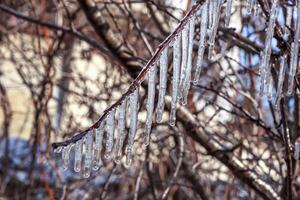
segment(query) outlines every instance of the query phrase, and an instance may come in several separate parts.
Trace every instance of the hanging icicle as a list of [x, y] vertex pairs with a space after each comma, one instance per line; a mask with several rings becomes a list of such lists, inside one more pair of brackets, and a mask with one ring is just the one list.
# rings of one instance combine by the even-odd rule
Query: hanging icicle
[[81, 139], [77, 141], [75, 145], [75, 151], [74, 166], [74, 170], [75, 172], [79, 172], [81, 171], [82, 159], [82, 139]]
[[170, 117], [169, 124], [172, 126], [174, 126], [176, 121], [176, 108], [179, 86], [180, 70], [181, 52], [181, 34], [179, 34], [177, 38], [176, 37], [175, 42], [173, 46], [173, 68], [172, 87], [172, 97], [171, 104]]
[[94, 150], [93, 166], [93, 170], [98, 170], [103, 164], [103, 162], [101, 158], [102, 145], [104, 128], [104, 123], [101, 123], [99, 127], [98, 128], [94, 130], [95, 139]]
[[289, 29], [292, 28], [293, 11], [293, 7], [291, 6], [287, 6], [286, 15], [285, 29], [283, 30], [285, 30], [285, 34], [288, 34], [290, 32]]
[[194, 79], [194, 84], [198, 84], [202, 67], [203, 61], [203, 57], [205, 50], [205, 43], [206, 45], [205, 39], [206, 41], [207, 26], [208, 16], [207, 18], [208, 10], [208, 4], [207, 2], [203, 5], [201, 14], [200, 31], [200, 37], [198, 51], [197, 56], [196, 69]]
[[93, 132], [91, 129], [87, 134], [85, 138], [85, 157], [83, 170], [83, 174], [84, 178], [88, 178], [90, 176], [91, 170], [92, 161], [93, 155]]
[[296, 142], [295, 144], [293, 157], [294, 157], [295, 160], [299, 160], [300, 154], [300, 143]]
[[284, 80], [287, 66], [286, 63], [286, 56], [282, 56], [284, 57], [281, 57], [280, 64], [280, 68], [278, 76], [278, 84], [276, 96], [275, 103], [275, 108], [278, 108], [279, 102], [282, 97], [282, 92]]
[[214, 17], [213, 20], [211, 32], [209, 38], [209, 43], [208, 41], [209, 46], [208, 53], [208, 59], [212, 60], [213, 56], [213, 52], [215, 43], [215, 38], [216, 36], [219, 23], [220, 15], [221, 10], [222, 0], [216, 0], [214, 4], [215, 4], [213, 14]]
[[294, 86], [294, 79], [296, 72], [298, 64], [299, 64], [298, 59], [299, 48], [300, 30], [300, 3], [298, 0], [297, 2], [297, 11], [296, 26], [296, 30], [294, 34], [294, 40], [293, 45], [291, 51], [291, 61], [289, 73], [289, 79], [288, 90], [288, 94], [292, 94]]
[[106, 159], [110, 159], [111, 157], [112, 150], [113, 146], [114, 135], [115, 127], [115, 109], [113, 109], [108, 115], [106, 122], [106, 140], [106, 146], [104, 158]]
[[255, 10], [256, 4], [256, 0], [247, 0], [246, 5], [247, 9], [247, 13], [249, 16], [252, 12], [253, 11]]
[[144, 145], [148, 145], [149, 144], [151, 128], [152, 124], [154, 108], [155, 94], [156, 78], [157, 74], [156, 65], [155, 65], [149, 70], [148, 77], [148, 95], [146, 107], [147, 110], [147, 114], [145, 126]]
[[135, 88], [137, 89], [131, 94], [130, 99], [130, 128], [128, 136], [128, 140], [126, 150], [126, 166], [130, 166], [130, 165], [132, 161], [132, 150], [136, 133], [137, 128], [138, 108], [139, 90], [139, 88]]
[[192, 66], [193, 50], [194, 33], [195, 25], [195, 16], [193, 16], [190, 21], [189, 24], [189, 35], [188, 42], [189, 40], [188, 47], [188, 57], [186, 71], [183, 83], [181, 90], [183, 91], [182, 105], [186, 105], [187, 103], [188, 94], [190, 87], [190, 83]]
[[[231, 15], [232, 5], [232, 0], [227, 0], [226, 10], [225, 19], [225, 27], [229, 27]], [[204, 7], [206, 3], [203, 5], [203, 9]], [[202, 19], [202, 16], [201, 17]]]
[[62, 157], [63, 165], [63, 169], [66, 170], [68, 169], [69, 162], [70, 152], [73, 145], [74, 144], [70, 144], [62, 148]]
[[214, 4], [215, 6], [215, 1], [213, 0], [207, 0], [208, 2], [208, 24], [209, 32], [211, 32], [214, 24], [214, 19], [215, 11]]
[[126, 134], [125, 132], [126, 120], [126, 112], [127, 100], [125, 99], [122, 103], [118, 109], [119, 113], [118, 128], [118, 136], [116, 140], [115, 151], [114, 149], [115, 154], [114, 159], [115, 163], [119, 164], [122, 154], [122, 149]]
[[157, 106], [156, 111], [156, 120], [158, 123], [161, 122], [164, 109], [165, 101], [164, 99], [166, 94], [167, 82], [167, 78], [168, 60], [168, 47], [164, 47], [166, 48], [162, 51], [159, 62], [160, 67], [159, 84], [159, 93]]
[[181, 60], [181, 65], [180, 78], [179, 87], [178, 100], [181, 101], [183, 97], [182, 84], [183, 86], [184, 78], [186, 73], [187, 61], [188, 45], [188, 41], [189, 25], [187, 24], [183, 29], [181, 35], [182, 42], [181, 47], [182, 47]]
[[[273, 96], [273, 80], [271, 72], [269, 72], [270, 76], [268, 79], [268, 84], [267, 82], [268, 90], [268, 94], [267, 97], [268, 95], [268, 100], [271, 101]], [[270, 69], [271, 71], [271, 68]]]
[[262, 60], [260, 66], [261, 85], [260, 86], [260, 94], [263, 95], [266, 82], [267, 84], [271, 81], [268, 80], [271, 78], [270, 67], [270, 59], [272, 48], [272, 41], [276, 19], [276, 12], [277, 8], [278, 0], [274, 0], [272, 6], [270, 13], [270, 16], [267, 30], [266, 32], [267, 34], [265, 42], [265, 46], [264, 51], [262, 55]]

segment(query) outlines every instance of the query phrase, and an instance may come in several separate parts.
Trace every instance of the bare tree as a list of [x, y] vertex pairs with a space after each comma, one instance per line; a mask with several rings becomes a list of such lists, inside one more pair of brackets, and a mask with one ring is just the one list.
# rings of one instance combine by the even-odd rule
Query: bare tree
[[0, 148], [0, 197], [11, 199], [201, 199], [299, 199], [299, 185], [298, 169], [300, 147], [299, 140], [299, 101], [298, 63], [300, 27], [300, 1], [258, 0], [237, 1], [227, 0], [170, 1], [150, 0], [104, 0], [50, 0], [1, 1], [0, 38], [0, 107], [2, 112], [0, 116], [1, 127]]

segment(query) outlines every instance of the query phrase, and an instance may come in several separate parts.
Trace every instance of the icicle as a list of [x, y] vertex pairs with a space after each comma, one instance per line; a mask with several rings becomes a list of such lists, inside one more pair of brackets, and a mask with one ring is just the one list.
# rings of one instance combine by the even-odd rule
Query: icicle
[[257, 0], [255, 0], [254, 7], [254, 13], [253, 14], [255, 17], [258, 16], [259, 12], [259, 8], [260, 6], [257, 2]]
[[296, 30], [294, 34], [294, 40], [293, 47], [291, 50], [291, 61], [289, 73], [289, 79], [288, 90], [288, 94], [292, 94], [294, 86], [294, 79], [296, 72], [296, 71], [298, 64], [299, 43], [300, 35], [300, 3], [298, 0], [297, 5], [297, 13], [296, 26]]
[[282, 96], [282, 92], [283, 86], [286, 70], [286, 56], [282, 57], [281, 56], [280, 64], [280, 68], [278, 76], [278, 84], [275, 103], [275, 107], [277, 110], [279, 103], [279, 102]]
[[195, 16], [193, 16], [190, 21], [189, 24], [189, 36], [188, 53], [187, 67], [186, 71], [183, 84], [182, 87], [183, 94], [182, 105], [186, 105], [187, 103], [188, 94], [190, 87], [190, 83], [192, 66], [193, 50], [194, 33], [195, 25]]
[[[153, 65], [149, 71], [148, 76], [148, 97], [146, 106], [147, 110], [147, 114], [145, 126], [144, 145], [148, 145], [149, 144], [151, 128], [152, 124], [154, 107], [155, 95], [156, 78], [157, 74], [156, 65]], [[165, 64], [167, 63], [162, 63]], [[165, 68], [167, 68], [166, 66]], [[161, 72], [162, 74], [162, 71]]]
[[75, 151], [74, 166], [74, 170], [75, 172], [79, 172], [81, 171], [82, 157], [82, 139], [81, 139], [77, 141], [75, 145]]
[[125, 99], [122, 103], [118, 109], [119, 113], [118, 126], [118, 136], [116, 140], [115, 151], [115, 155], [114, 159], [115, 163], [119, 164], [122, 154], [122, 149], [125, 137], [126, 116], [126, 112], [127, 100]]
[[209, 8], [208, 16], [209, 14], [208, 22], [208, 26], [210, 31], [212, 30], [214, 22], [214, 15], [216, 14], [215, 11], [214, 4], [215, 6], [214, 1], [215, 0], [207, 0], [208, 2], [208, 10]]
[[189, 25], [186, 25], [182, 31], [181, 35], [182, 43], [181, 47], [182, 47], [181, 64], [181, 68], [180, 77], [179, 88], [178, 99], [180, 102], [183, 97], [183, 94], [181, 88], [182, 84], [183, 84], [186, 71], [187, 64], [187, 60], [188, 54], [187, 56], [188, 46], [188, 39]]
[[270, 16], [267, 30], [266, 32], [267, 34], [265, 42], [265, 46], [264, 51], [262, 55], [262, 61], [260, 65], [261, 86], [260, 91], [261, 95], [263, 95], [264, 90], [265, 82], [270, 82], [266, 79], [270, 77], [270, 63], [269, 65], [272, 47], [272, 41], [276, 19], [276, 13], [278, 0], [274, 0], [272, 6], [270, 14]]
[[269, 72], [269, 76], [270, 76], [268, 79], [268, 84], [267, 82], [268, 90], [268, 100], [270, 100], [271, 102], [273, 95], [273, 79], [271, 73], [272, 72]]
[[215, 1], [214, 1], [216, 5], [215, 6], [214, 14], [214, 19], [213, 23], [212, 28], [209, 39], [209, 46], [208, 59], [212, 60], [213, 53], [215, 42], [215, 38], [216, 36], [219, 23], [221, 8], [221, 0], [217, 0]]
[[[226, 10], [225, 21], [225, 27], [229, 27], [229, 26], [231, 15], [232, 4], [232, 0], [227, 0]], [[203, 6], [205, 6], [204, 4]], [[202, 19], [202, 16], [201, 17]]]
[[254, 11], [255, 7], [256, 0], [247, 0], [246, 7], [247, 5], [247, 14], [249, 14], [250, 15], [253, 9]]
[[172, 98], [171, 102], [170, 121], [170, 125], [173, 126], [175, 125], [176, 119], [176, 107], [178, 92], [179, 88], [180, 64], [181, 53], [180, 49], [181, 39], [181, 35], [179, 34], [175, 41], [173, 48], [173, 68], [172, 87]]
[[93, 155], [93, 132], [94, 131], [90, 130], [85, 137], [85, 158], [84, 163], [83, 174], [84, 178], [88, 178], [90, 176], [91, 170], [92, 161]]
[[136, 133], [137, 127], [138, 108], [138, 100], [139, 94], [139, 90], [138, 87], [130, 97], [130, 130], [129, 130], [127, 146], [126, 151], [126, 166], [128, 166], [131, 164], [132, 160], [132, 150]]
[[206, 2], [203, 6], [202, 8], [201, 19], [200, 41], [199, 42], [198, 53], [197, 58], [196, 69], [194, 79], [194, 84], [198, 84], [198, 83], [200, 76], [202, 67], [203, 57], [205, 49], [205, 43], [207, 28], [207, 23], [208, 17], [207, 19], [208, 9], [208, 3]]
[[159, 89], [159, 93], [157, 106], [156, 111], [156, 120], [157, 122], [161, 122], [164, 109], [164, 104], [165, 106], [164, 100], [166, 92], [167, 82], [167, 78], [168, 60], [168, 47], [166, 47], [162, 52], [162, 56], [161, 54], [159, 62], [160, 68], [160, 72]]
[[293, 156], [295, 160], [299, 160], [300, 152], [300, 143], [295, 143], [294, 152]]
[[106, 134], [107, 132], [106, 139], [106, 146], [104, 158], [106, 159], [110, 159], [113, 147], [114, 134], [115, 126], [115, 110], [112, 110], [108, 115], [106, 122]]
[[103, 162], [101, 158], [102, 145], [103, 137], [104, 127], [104, 123], [101, 123], [99, 127], [98, 128], [94, 130], [95, 136], [94, 152], [93, 165], [93, 170], [98, 170], [103, 164]]
[[293, 7], [289, 6], [287, 6], [286, 15], [286, 23], [285, 23], [286, 25], [285, 30], [285, 34], [289, 33], [289, 27], [290, 29], [292, 25], [293, 11]]
[[69, 161], [70, 152], [73, 144], [70, 144], [62, 148], [62, 157], [63, 165], [63, 169], [66, 170], [68, 169]]

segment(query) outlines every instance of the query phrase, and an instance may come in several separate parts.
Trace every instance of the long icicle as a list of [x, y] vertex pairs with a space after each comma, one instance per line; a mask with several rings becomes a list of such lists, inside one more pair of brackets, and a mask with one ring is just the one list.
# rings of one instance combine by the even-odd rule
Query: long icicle
[[129, 132], [127, 145], [126, 150], [126, 166], [130, 166], [130, 165], [132, 161], [132, 150], [136, 133], [137, 127], [138, 109], [138, 103], [139, 93], [139, 89], [137, 88], [130, 97], [130, 128]]
[[98, 170], [103, 164], [103, 162], [101, 158], [102, 145], [104, 130], [104, 123], [101, 123], [99, 127], [98, 128], [94, 130], [95, 141], [94, 148], [94, 153], [93, 166], [93, 170]]
[[180, 78], [179, 87], [178, 100], [181, 101], [183, 97], [182, 84], [183, 86], [184, 79], [186, 72], [188, 52], [188, 40], [189, 26], [187, 23], [183, 29], [181, 35], [182, 42], [181, 46], [182, 50], [181, 57], [181, 65]]
[[207, 2], [203, 5], [201, 14], [200, 37], [198, 51], [197, 55], [196, 68], [194, 79], [194, 84], [198, 84], [199, 79], [200, 77], [203, 61], [203, 56], [205, 51], [206, 37], [207, 32], [208, 12], [208, 4]]
[[279, 102], [282, 97], [282, 92], [284, 80], [287, 66], [286, 63], [286, 56], [282, 56], [284, 57], [281, 57], [280, 64], [280, 68], [278, 78], [278, 84], [276, 96], [275, 103], [275, 108], [278, 108]]
[[286, 34], [290, 32], [289, 29], [290, 28], [291, 28], [293, 16], [293, 7], [288, 5], [286, 8], [286, 15], [285, 30], [284, 28], [285, 34]]
[[165, 97], [167, 85], [167, 78], [168, 60], [168, 47], [164, 47], [166, 48], [163, 50], [159, 60], [160, 69], [159, 82], [159, 93], [157, 106], [156, 111], [156, 120], [158, 123], [161, 122], [165, 104]]
[[62, 157], [63, 165], [63, 169], [66, 170], [68, 169], [70, 154], [71, 149], [73, 145], [74, 144], [70, 144], [62, 148]]
[[272, 41], [276, 19], [276, 12], [277, 8], [278, 0], [274, 0], [272, 6], [267, 30], [267, 34], [265, 42], [265, 46], [264, 51], [262, 55], [262, 61], [260, 65], [260, 73], [261, 79], [260, 92], [261, 96], [263, 95], [266, 81], [268, 84], [269, 82], [270, 81], [266, 79], [269, 79], [271, 75], [270, 72], [270, 59], [272, 48]]
[[215, 9], [213, 14], [214, 16], [214, 20], [212, 26], [212, 28], [209, 39], [208, 59], [210, 59], [211, 60], [213, 56], [213, 52], [215, 43], [215, 40], [218, 28], [220, 16], [222, 0], [215, 0]]
[[294, 40], [293, 47], [291, 50], [291, 61], [289, 73], [289, 79], [288, 90], [288, 94], [292, 94], [294, 86], [294, 79], [296, 72], [298, 64], [299, 43], [300, 35], [300, 1], [298, 0], [297, 3], [297, 11], [296, 26], [296, 30], [294, 34]]
[[193, 50], [194, 33], [195, 27], [195, 16], [193, 16], [190, 21], [189, 24], [189, 39], [188, 50], [188, 54], [187, 67], [182, 90], [183, 90], [183, 94], [182, 105], [186, 105], [187, 103], [188, 94], [190, 87], [190, 83], [192, 66]]
[[119, 113], [118, 126], [118, 136], [116, 140], [116, 143], [114, 153], [115, 151], [114, 159], [115, 163], [119, 164], [122, 154], [122, 149], [126, 134], [125, 132], [126, 124], [126, 112], [127, 100], [125, 99], [122, 103], [118, 109]]
[[86, 136], [85, 139], [85, 157], [83, 170], [83, 174], [84, 178], [88, 178], [90, 176], [91, 170], [92, 161], [93, 155], [93, 133], [91, 129]]
[[113, 147], [114, 134], [115, 128], [115, 109], [109, 113], [109, 114], [106, 121], [106, 139], [106, 146], [104, 158], [106, 159], [110, 159]]
[[175, 42], [173, 46], [173, 68], [172, 87], [172, 98], [171, 103], [170, 118], [169, 123], [171, 126], [175, 126], [176, 120], [176, 109], [177, 99], [179, 87], [180, 70], [181, 52], [181, 34], [179, 34], [177, 38], [176, 37]]
[[[232, 5], [232, 0], [227, 0], [226, 10], [225, 19], [225, 27], [229, 27], [231, 15]], [[206, 3], [202, 6], [204, 7]]]
[[[268, 93], [267, 97], [268, 95], [268, 100], [271, 101], [273, 97], [273, 80], [271, 72], [269, 72], [269, 76], [271, 77], [268, 77], [268, 83], [267, 84], [268, 88], [267, 86]], [[268, 69], [271, 70], [271, 69], [272, 68]]]
[[81, 171], [82, 159], [82, 140], [83, 139], [79, 140], [75, 143], [75, 151], [74, 166], [74, 170], [75, 172], [79, 172]]
[[148, 145], [149, 143], [153, 117], [154, 106], [155, 96], [155, 89], [156, 83], [157, 69], [156, 65], [149, 70], [148, 77], [148, 95], [146, 107], [147, 111], [147, 114], [145, 126], [144, 145]]
[[214, 0], [207, 0], [208, 4], [208, 18], [209, 16], [208, 21], [208, 25], [210, 33], [213, 27], [214, 19], [214, 13], [215, 15], [214, 10], [214, 2], [215, 4]]

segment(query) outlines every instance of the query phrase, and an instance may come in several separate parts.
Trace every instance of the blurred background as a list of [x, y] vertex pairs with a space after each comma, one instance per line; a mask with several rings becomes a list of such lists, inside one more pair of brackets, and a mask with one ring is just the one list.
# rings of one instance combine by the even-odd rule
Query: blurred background
[[[169, 110], [165, 112], [163, 122], [153, 124], [150, 144], [146, 149], [142, 144], [146, 112], [145, 108], [146, 88], [141, 89], [138, 133], [134, 148], [133, 164], [128, 168], [108, 160], [99, 171], [94, 171], [91, 177], [86, 179], [79, 173], [73, 172], [74, 155], [71, 151], [70, 167], [66, 171], [62, 169], [60, 154], [54, 154], [50, 144], [63, 141], [96, 122], [104, 110], [119, 98], [124, 93], [158, 46], [174, 29], [195, 2], [191, 0], [35, 0], [0, 0], [0, 199], [204, 199], [268, 199], [253, 187], [254, 183], [240, 175], [237, 169], [252, 173], [280, 196], [284, 198], [287, 191], [291, 191], [294, 199], [300, 198], [299, 191], [298, 158], [291, 157], [291, 149], [287, 154], [284, 137], [284, 129], [288, 131], [292, 147], [296, 145], [299, 134], [299, 105], [297, 84], [294, 95], [284, 97], [278, 110], [273, 101], [259, 95], [258, 69], [260, 60], [260, 53], [263, 49], [270, 1], [258, 1], [255, 13], [249, 13], [248, 1], [233, 1], [232, 14], [229, 28], [224, 27], [225, 1], [222, 10], [213, 59], [208, 61], [206, 52], [199, 85], [191, 86], [187, 110], [200, 125], [199, 131], [207, 136], [207, 141], [200, 140], [194, 131], [179, 118], [175, 128], [168, 125]], [[289, 12], [295, 12], [293, 1], [280, 1], [276, 27], [281, 31], [275, 33], [272, 43], [272, 74], [277, 77], [279, 68], [279, 56], [283, 55], [287, 48], [293, 32], [295, 15], [289, 23], [287, 17]], [[200, 29], [200, 17], [196, 17], [196, 24], [194, 56], [196, 61]], [[205, 142], [218, 145], [219, 149], [216, 153], [205, 146]], [[230, 163], [234, 157], [234, 163], [241, 163], [237, 168]], [[276, 92], [277, 78], [274, 78], [274, 95]], [[171, 90], [168, 85], [169, 95]]]

